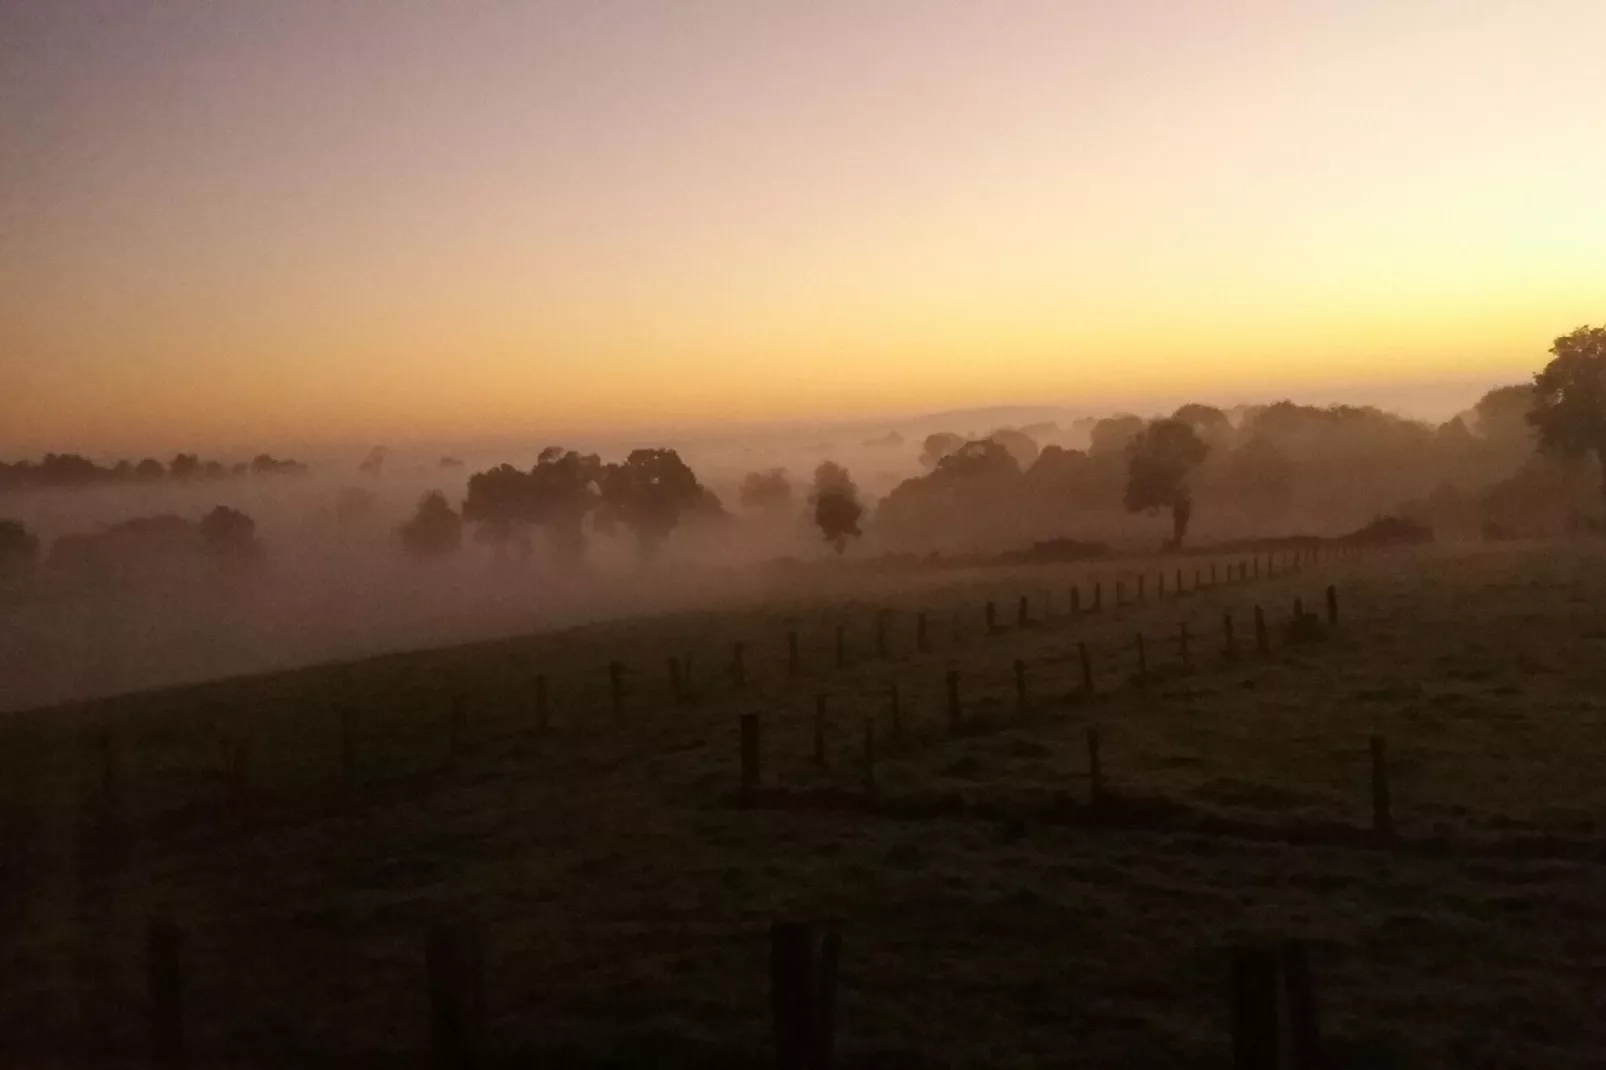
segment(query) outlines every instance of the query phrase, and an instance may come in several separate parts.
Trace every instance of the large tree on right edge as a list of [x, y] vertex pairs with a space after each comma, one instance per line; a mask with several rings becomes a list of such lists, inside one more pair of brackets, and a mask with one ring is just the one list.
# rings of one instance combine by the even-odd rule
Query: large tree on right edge
[[1173, 523], [1172, 548], [1180, 547], [1191, 519], [1192, 499], [1187, 483], [1188, 477], [1210, 452], [1209, 446], [1200, 438], [1193, 425], [1182, 419], [1168, 418], [1153, 421], [1129, 441], [1126, 447], [1128, 474], [1124, 503], [1129, 512], [1171, 510]]
[[1606, 327], [1585, 327], [1556, 339], [1550, 350], [1554, 357], [1534, 378], [1533, 408], [1528, 419], [1538, 432], [1541, 451], [1575, 457], [1593, 451], [1601, 468], [1602, 503], [1606, 505]]

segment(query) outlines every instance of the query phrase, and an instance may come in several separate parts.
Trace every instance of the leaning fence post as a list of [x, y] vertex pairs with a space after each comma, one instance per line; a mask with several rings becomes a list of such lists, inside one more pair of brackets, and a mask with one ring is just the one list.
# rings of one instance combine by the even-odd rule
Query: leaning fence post
[[1392, 839], [1391, 798], [1386, 756], [1386, 741], [1382, 735], [1372, 735], [1369, 741], [1371, 768], [1372, 806], [1373, 814], [1372, 825], [1374, 836], [1381, 841]]
[[1329, 585], [1326, 590], [1327, 617], [1329, 626], [1336, 626], [1338, 622], [1338, 605], [1336, 585]]
[[470, 1070], [477, 1065], [480, 1033], [483, 1023], [483, 958], [477, 933], [463, 926], [440, 922], [431, 929], [426, 948], [426, 967], [434, 1064], [442, 1070]]
[[150, 1028], [149, 1039], [151, 1063], [156, 1070], [180, 1070], [189, 1064], [183, 1025], [183, 966], [184, 934], [176, 925], [165, 921], [155, 921], [148, 926], [146, 944]]
[[759, 786], [761, 773], [760, 728], [757, 715], [749, 713], [740, 715], [740, 740], [741, 790], [744, 797], [750, 796]]
[[1269, 949], [1254, 947], [1237, 947], [1232, 950], [1232, 1025], [1234, 1070], [1279, 1070], [1280, 1052], [1277, 972], [1277, 958]]
[[826, 735], [827, 697], [824, 693], [816, 695], [813, 724], [813, 758], [816, 765], [824, 768], [827, 764]]
[[1029, 624], [1029, 603], [1028, 596], [1022, 594], [1018, 599], [1017, 627], [1024, 628]]
[[1257, 652], [1262, 655], [1269, 653], [1269, 638], [1263, 610], [1261, 606], [1257, 604], [1254, 608], [1254, 616]]
[[1094, 583], [1093, 599], [1091, 609], [1094, 613], [1100, 611], [1102, 607], [1102, 581]]
[[1303, 941], [1290, 939], [1283, 942], [1280, 949], [1285, 1001], [1290, 1035], [1291, 1070], [1321, 1070], [1322, 1063], [1316, 999], [1307, 946]]
[[1024, 660], [1016, 658], [1013, 664], [1016, 696], [1017, 714], [1024, 717], [1027, 711], [1028, 701], [1026, 667]]
[[1085, 641], [1079, 641], [1078, 646], [1078, 652], [1082, 677], [1084, 695], [1090, 697], [1094, 696], [1095, 691], [1089, 651]]
[[946, 674], [945, 680], [946, 686], [948, 723], [951, 731], [957, 732], [962, 723], [962, 713], [959, 695], [959, 672], [951, 669]]

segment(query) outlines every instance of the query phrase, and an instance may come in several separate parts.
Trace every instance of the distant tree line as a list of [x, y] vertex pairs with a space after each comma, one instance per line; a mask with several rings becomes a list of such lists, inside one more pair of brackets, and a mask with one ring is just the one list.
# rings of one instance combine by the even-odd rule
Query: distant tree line
[[292, 460], [281, 460], [261, 453], [251, 461], [228, 465], [216, 460], [203, 461], [197, 454], [180, 453], [165, 464], [151, 457], [137, 462], [123, 460], [104, 467], [78, 454], [47, 453], [40, 461], [0, 462], [0, 491], [59, 488], [75, 488], [106, 484], [170, 481], [211, 481], [257, 476], [300, 476], [310, 471], [305, 464]]

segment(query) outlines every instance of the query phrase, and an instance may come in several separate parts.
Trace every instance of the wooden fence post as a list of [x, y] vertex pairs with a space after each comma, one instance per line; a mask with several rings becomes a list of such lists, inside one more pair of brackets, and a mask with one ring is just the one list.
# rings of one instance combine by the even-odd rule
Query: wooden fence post
[[443, 1070], [471, 1070], [478, 1065], [480, 1039], [483, 1026], [483, 957], [478, 934], [465, 926], [443, 922], [431, 927], [426, 947], [426, 970], [429, 1001], [433, 1065]]
[[1102, 607], [1102, 580], [1094, 583], [1092, 607], [1091, 605], [1091, 611], [1096, 612], [1100, 611]]
[[1118, 608], [1125, 606], [1125, 598], [1124, 581], [1118, 579], [1115, 582], [1115, 606]]
[[1016, 698], [1017, 712], [1019, 716], [1023, 717], [1027, 714], [1028, 700], [1026, 666], [1024, 660], [1017, 658], [1013, 664]]
[[355, 792], [357, 779], [356, 766], [356, 744], [350, 707], [343, 702], [338, 712], [339, 722], [341, 771], [342, 790], [349, 796]]
[[749, 713], [740, 715], [740, 740], [741, 790], [744, 797], [748, 797], [759, 787], [761, 776], [761, 760], [760, 727], [757, 715]]
[[994, 602], [988, 601], [985, 606], [984, 614], [985, 624], [985, 628], [988, 634], [993, 634], [996, 630], [996, 608]]
[[1386, 741], [1382, 735], [1372, 735], [1369, 740], [1372, 798], [1372, 827], [1374, 835], [1379, 841], [1387, 842], [1393, 838], [1393, 830], [1391, 814], [1391, 796], [1386, 756]]
[[1217, 564], [1213, 561], [1210, 565], [1210, 585], [1213, 589], [1218, 584], [1217, 575]]
[[950, 731], [956, 732], [962, 727], [962, 711], [959, 695], [959, 672], [951, 669], [946, 674], [947, 715]]
[[826, 742], [827, 696], [823, 693], [816, 696], [813, 724], [813, 757], [815, 764], [823, 768], [828, 764]]
[[1254, 617], [1257, 652], [1261, 655], [1269, 654], [1269, 636], [1262, 607], [1257, 604], [1254, 608]]
[[840, 936], [833, 931], [821, 934], [814, 924], [778, 921], [771, 926], [771, 989], [776, 1057], [779, 1070], [831, 1070], [834, 1059], [834, 1033], [836, 977], [840, 952]]
[[1184, 592], [1184, 585], [1183, 574], [1180, 567], [1175, 570], [1175, 596], [1180, 598]]
[[1303, 941], [1290, 939], [1283, 942], [1280, 948], [1285, 1000], [1290, 1036], [1291, 1070], [1321, 1070], [1323, 1064], [1315, 993], [1307, 946]]
[[864, 728], [863, 738], [864, 750], [864, 784], [866, 791], [873, 794], [876, 789], [875, 767], [876, 763], [876, 739], [874, 718], [866, 718]]
[[1280, 1054], [1277, 957], [1269, 949], [1257, 947], [1237, 947], [1232, 950], [1232, 1025], [1234, 1070], [1279, 1070]]
[[1089, 805], [1098, 806], [1103, 802], [1104, 794], [1101, 759], [1101, 734], [1098, 726], [1089, 726], [1086, 731], [1086, 741], [1088, 756], [1089, 786]]
[[1260, 559], [1259, 553], [1252, 555], [1252, 560], [1253, 578], [1256, 580], [1260, 579], [1261, 572]]
[[613, 716], [616, 720], [622, 718], [623, 708], [623, 665], [616, 660], [609, 662], [608, 669], [610, 688], [611, 707]]
[[929, 652], [929, 647], [927, 623], [927, 615], [925, 610], [921, 610], [918, 614], [916, 621], [916, 643], [917, 651], [921, 653]]
[[1081, 602], [1079, 585], [1072, 584], [1069, 594], [1070, 610], [1070, 614], [1073, 618], [1079, 616], [1081, 612]]
[[1078, 651], [1084, 692], [1090, 699], [1095, 693], [1093, 677], [1089, 650], [1087, 644], [1083, 641], [1078, 643]]
[[678, 657], [672, 655], [667, 658], [668, 672], [672, 698], [677, 702], [685, 700], [686, 688], [681, 662]]
[[734, 687], [739, 690], [744, 689], [746, 685], [745, 658], [745, 641], [735, 641], [733, 644], [732, 661], [730, 669]]
[[1166, 575], [1163, 568], [1158, 572], [1157, 581], [1157, 599], [1163, 601], [1166, 593]]
[[534, 681], [536, 730], [539, 734], [544, 735], [548, 732], [550, 727], [548, 677], [543, 673], [536, 676]]
[[1329, 585], [1326, 590], [1327, 617], [1329, 626], [1336, 626], [1338, 622], [1338, 605], [1336, 585]]
[[788, 676], [795, 679], [801, 673], [801, 663], [798, 634], [794, 628], [788, 632]]
[[1018, 601], [1017, 626], [1022, 629], [1026, 628], [1030, 620], [1029, 613], [1029, 601], [1027, 596], [1021, 595]]
[[184, 934], [176, 925], [164, 920], [149, 924], [146, 941], [150, 1058], [154, 1070], [181, 1070], [189, 1065], [183, 1018], [183, 968]]

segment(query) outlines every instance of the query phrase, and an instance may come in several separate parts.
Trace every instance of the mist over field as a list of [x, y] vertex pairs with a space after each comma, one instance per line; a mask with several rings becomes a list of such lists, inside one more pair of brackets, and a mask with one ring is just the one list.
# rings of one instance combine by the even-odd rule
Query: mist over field
[[[1092, 417], [1050, 407], [973, 410], [895, 422], [745, 430], [659, 442], [621, 440], [568, 443], [608, 464], [646, 445], [671, 447], [719, 505], [676, 512], [651, 548], [592, 515], [578, 556], [564, 557], [537, 517], [496, 524], [465, 522], [449, 553], [408, 554], [398, 533], [425, 494], [439, 492], [453, 512], [463, 510], [473, 476], [505, 464], [531, 471], [543, 447], [395, 447], [311, 455], [306, 474], [199, 478], [109, 478], [73, 486], [18, 484], [0, 494], [0, 518], [20, 522], [39, 543], [38, 561], [25, 578], [9, 577], [0, 610], [0, 707], [19, 709], [174, 683], [493, 638], [640, 614], [749, 602], [865, 582], [864, 568], [887, 572], [1069, 540], [1089, 553], [1140, 554], [1254, 538], [1340, 535], [1383, 515], [1409, 514], [1448, 539], [1559, 533], [1594, 508], [1587, 466], [1535, 459], [1524, 388], [1496, 391], [1440, 424], [1349, 406], [1184, 407], [1205, 453], [1188, 463], [1186, 541], [1164, 521], [1169, 499], [1136, 509], [1122, 495], [1132, 476], [1131, 439], [1147, 422], [1134, 416]], [[248, 564], [137, 549], [90, 569], [69, 559], [61, 544], [139, 518], [171, 516], [194, 522], [222, 506], [254, 522], [254, 554]], [[827, 460], [845, 467], [864, 517], [839, 553], [817, 525], [809, 480]], [[749, 499], [743, 479], [782, 471], [778, 500]], [[785, 564], [814, 562], [806, 576]]]

